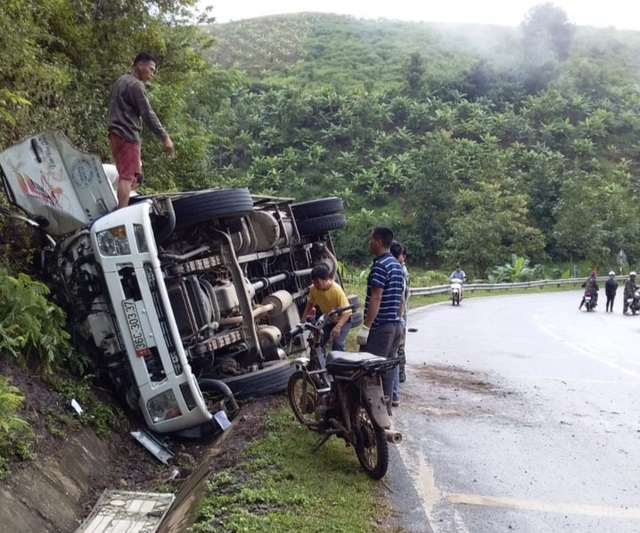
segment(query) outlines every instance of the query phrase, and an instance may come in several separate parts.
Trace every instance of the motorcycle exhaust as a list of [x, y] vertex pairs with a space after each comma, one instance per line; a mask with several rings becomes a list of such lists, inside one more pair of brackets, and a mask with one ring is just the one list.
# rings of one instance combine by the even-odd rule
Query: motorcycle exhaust
[[400, 443], [402, 441], [402, 437], [401, 433], [398, 432], [393, 430], [385, 430], [385, 435], [388, 442], [396, 444]]

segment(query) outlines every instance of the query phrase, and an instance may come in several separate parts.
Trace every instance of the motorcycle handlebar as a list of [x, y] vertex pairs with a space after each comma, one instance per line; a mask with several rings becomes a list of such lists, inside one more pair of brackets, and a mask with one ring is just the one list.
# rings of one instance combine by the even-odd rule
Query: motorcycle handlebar
[[320, 316], [317, 320], [316, 324], [318, 325], [323, 324], [331, 317], [335, 315], [342, 315], [345, 311], [352, 310], [356, 309], [358, 306], [354, 304], [352, 304], [345, 306], [332, 309], [327, 313]]
[[312, 319], [309, 321], [297, 324], [294, 328], [291, 329], [289, 334], [293, 336], [297, 335], [308, 329], [316, 329], [322, 327], [327, 320], [332, 316], [336, 315], [340, 315], [346, 311], [357, 309], [358, 305], [354, 304], [349, 305], [332, 309], [325, 314], [316, 319]]

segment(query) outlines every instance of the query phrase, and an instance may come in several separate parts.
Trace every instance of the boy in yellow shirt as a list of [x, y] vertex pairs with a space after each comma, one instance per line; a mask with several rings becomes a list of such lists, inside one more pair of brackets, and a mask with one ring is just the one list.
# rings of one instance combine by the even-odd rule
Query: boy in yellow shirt
[[[302, 317], [308, 316], [316, 304], [320, 309], [321, 313], [325, 314], [332, 309], [350, 305], [347, 297], [342, 287], [331, 279], [328, 267], [323, 263], [312, 268], [311, 277], [313, 283], [310, 287], [308, 301]], [[328, 341], [330, 337], [333, 341], [332, 350], [337, 351], [344, 351], [345, 340], [351, 326], [352, 311], [348, 310], [338, 316], [334, 316], [324, 327], [322, 342], [323, 347]]]

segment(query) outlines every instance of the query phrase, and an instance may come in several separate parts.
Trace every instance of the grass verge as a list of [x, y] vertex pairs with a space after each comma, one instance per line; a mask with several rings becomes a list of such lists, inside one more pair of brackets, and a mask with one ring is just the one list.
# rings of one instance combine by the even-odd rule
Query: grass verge
[[315, 533], [325, 532], [366, 533], [390, 531], [377, 523], [389, 509], [379, 496], [380, 483], [369, 479], [360, 467], [354, 451], [336, 438], [332, 438], [313, 455], [310, 451], [318, 436], [295, 420], [285, 399], [279, 399], [274, 410], [267, 415], [263, 434], [248, 445], [241, 453], [238, 463], [209, 477], [206, 496], [200, 502], [198, 519], [189, 531], [212, 533], [261, 532], [279, 533], [284, 532]]

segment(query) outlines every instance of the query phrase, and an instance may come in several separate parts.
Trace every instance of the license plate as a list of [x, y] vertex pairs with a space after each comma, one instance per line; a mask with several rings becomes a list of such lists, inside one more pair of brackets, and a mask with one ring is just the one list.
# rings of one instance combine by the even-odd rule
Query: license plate
[[137, 309], [133, 300], [124, 300], [122, 302], [128, 327], [134, 346], [137, 357], [143, 357], [148, 355], [151, 353], [146, 343], [144, 332], [137, 312]]

